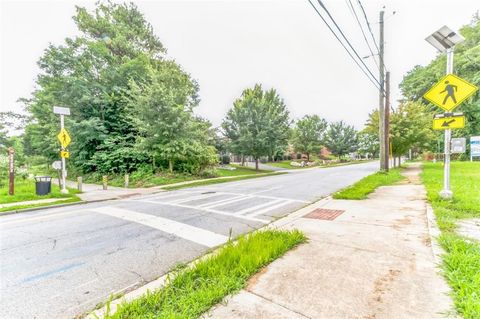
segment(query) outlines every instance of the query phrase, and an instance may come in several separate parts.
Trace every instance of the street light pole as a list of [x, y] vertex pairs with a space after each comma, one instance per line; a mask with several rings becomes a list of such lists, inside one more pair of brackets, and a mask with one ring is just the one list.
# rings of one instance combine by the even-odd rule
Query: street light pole
[[[444, 179], [443, 188], [439, 195], [445, 199], [449, 199], [453, 197], [453, 193], [450, 188], [450, 170], [451, 136], [451, 129], [446, 129], [444, 135]], [[450, 47], [452, 48], [447, 49], [446, 54], [447, 58], [446, 73], [447, 75], [453, 73], [454, 46]]]

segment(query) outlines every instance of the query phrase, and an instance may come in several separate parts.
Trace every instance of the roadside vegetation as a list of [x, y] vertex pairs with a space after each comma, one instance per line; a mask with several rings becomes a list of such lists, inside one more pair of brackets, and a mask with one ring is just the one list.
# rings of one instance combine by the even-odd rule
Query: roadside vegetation
[[443, 167], [441, 163], [426, 162], [423, 166], [422, 180], [427, 189], [428, 198], [434, 210], [439, 228], [442, 232], [439, 241], [446, 253], [443, 257], [443, 267], [446, 279], [452, 288], [452, 296], [457, 310], [465, 319], [476, 319], [480, 317], [480, 242], [462, 237], [455, 232], [458, 222], [470, 218], [480, 218], [480, 162], [451, 162], [451, 187], [454, 193], [454, 199], [449, 201], [441, 199], [438, 193], [443, 187]]
[[[15, 183], [15, 194], [12, 196], [7, 194], [9, 189], [8, 184], [3, 183], [0, 187], [0, 212], [10, 211], [14, 210], [37, 207], [54, 205], [60, 203], [66, 203], [80, 201], [80, 198], [76, 195], [79, 191], [72, 189], [69, 190], [69, 194], [61, 194], [58, 185], [52, 183], [52, 191], [49, 195], [39, 196], [35, 194], [35, 181], [27, 178], [17, 179]], [[11, 204], [26, 201], [48, 199], [52, 199], [57, 198], [66, 199], [56, 202], [48, 203], [26, 204], [2, 207], [2, 204]]]
[[237, 242], [229, 242], [216, 253], [199, 261], [191, 268], [185, 268], [178, 271], [167, 279], [166, 286], [131, 302], [122, 304], [114, 315], [106, 315], [105, 319], [148, 318], [197, 318], [228, 295], [236, 292], [245, 287], [248, 279], [262, 268], [294, 247], [304, 242], [306, 238], [302, 233], [296, 230], [291, 231], [265, 230], [240, 237]]
[[378, 172], [368, 176], [362, 179], [356, 183], [333, 194], [333, 199], [342, 199], [359, 200], [366, 199], [368, 195], [374, 191], [377, 187], [391, 185], [404, 179], [401, 173], [402, 168], [395, 168], [388, 171], [388, 173], [382, 172]]
[[238, 181], [242, 180], [258, 178], [272, 176], [276, 176], [280, 175], [287, 174], [286, 172], [272, 172], [268, 173], [262, 173], [245, 175], [235, 176], [226, 176], [222, 178], [218, 178], [206, 179], [183, 184], [162, 187], [162, 189], [167, 190], [175, 190], [185, 188], [201, 186], [205, 186], [215, 184], [230, 182]]

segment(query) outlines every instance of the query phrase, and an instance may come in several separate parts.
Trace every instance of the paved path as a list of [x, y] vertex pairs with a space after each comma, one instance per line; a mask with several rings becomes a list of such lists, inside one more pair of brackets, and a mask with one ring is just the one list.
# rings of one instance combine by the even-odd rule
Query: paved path
[[378, 163], [367, 163], [356, 165], [323, 169], [301, 170], [287, 174], [132, 197], [124, 199], [4, 216], [0, 218], [0, 311], [2, 319], [43, 318], [70, 318], [93, 309], [97, 304], [108, 299], [111, 294], [124, 292], [157, 278], [167, 272], [178, 263], [191, 261], [227, 239], [230, 233], [234, 236], [253, 230], [352, 183], [377, 170]]
[[[231, 298], [226, 305], [220, 305], [203, 318], [255, 319], [324, 319], [341, 318], [374, 319], [426, 319], [443, 318], [452, 308], [451, 300], [447, 295], [448, 289], [439, 272], [431, 246], [424, 187], [417, 184], [418, 167], [407, 170], [411, 183], [380, 188], [366, 200], [360, 201], [335, 200], [323, 201], [305, 208], [284, 220], [278, 221], [276, 226], [288, 229], [299, 229], [307, 234], [309, 241], [276, 261], [252, 278], [247, 288]], [[312, 219], [305, 216], [318, 208], [344, 211], [333, 220]]]

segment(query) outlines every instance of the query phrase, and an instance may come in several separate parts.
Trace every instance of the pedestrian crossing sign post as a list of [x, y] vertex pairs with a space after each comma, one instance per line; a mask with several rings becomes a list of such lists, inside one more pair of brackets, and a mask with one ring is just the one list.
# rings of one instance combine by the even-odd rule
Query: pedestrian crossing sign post
[[457, 76], [449, 73], [433, 86], [430, 90], [425, 93], [423, 97], [437, 106], [448, 112], [450, 112], [460, 105], [464, 101], [478, 90], [476, 86]]

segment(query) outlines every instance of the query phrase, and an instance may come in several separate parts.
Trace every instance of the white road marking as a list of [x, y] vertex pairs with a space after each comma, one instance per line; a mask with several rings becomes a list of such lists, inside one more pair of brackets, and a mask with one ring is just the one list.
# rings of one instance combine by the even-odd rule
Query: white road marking
[[246, 208], [236, 212], [234, 213], [238, 214], [245, 214], [249, 212], [255, 211], [262, 208], [269, 206], [274, 205], [280, 202], [284, 202], [286, 205], [286, 201], [278, 199], [279, 200], [268, 201], [270, 202], [260, 204], [255, 206], [249, 207]]
[[262, 193], [278, 189], [283, 188], [283, 186], [277, 186], [279, 187], [275, 187], [269, 188], [264, 190], [251, 193], [249, 194], [252, 195], [258, 194]]
[[176, 199], [172, 201], [169, 201], [169, 203], [182, 203], [197, 200], [213, 197], [219, 195], [216, 193], [213, 193], [209, 194], [203, 194], [198, 196], [194, 196], [186, 198]]
[[[142, 200], [141, 202], [151, 203], [161, 205], [177, 207], [186, 208], [211, 213], [229, 216], [252, 221], [260, 222], [265, 224], [271, 222], [267, 220], [254, 217], [245, 216], [236, 214], [212, 209], [195, 206], [191, 206], [187, 205], [170, 203], [167, 202], [145, 201]], [[127, 201], [129, 200], [124, 200]]]
[[291, 203], [291, 201], [286, 201], [288, 202], [281, 202], [277, 204], [266, 208], [262, 210], [257, 210], [256, 212], [249, 214], [245, 215], [248, 217], [254, 217], [260, 215], [261, 215], [267, 212], [281, 207], [287, 204]]
[[[223, 203], [231, 201], [233, 199], [242, 198], [246, 198], [246, 195], [240, 195], [232, 197], [231, 197], [224, 199], [214, 201], [205, 203], [205, 204], [198, 205], [198, 207], [208, 207], [215, 204]], [[221, 193], [220, 195], [226, 195], [222, 193]]]
[[183, 195], [188, 195], [197, 193], [199, 192], [189, 192], [183, 191], [181, 192], [173, 192], [175, 193], [168, 192], [166, 195], [162, 193], [160, 194], [156, 194], [148, 196], [145, 196], [134, 198], [131, 200], [144, 199], [156, 199], [160, 200], [166, 198]]
[[244, 195], [245, 196], [241, 196], [229, 199], [229, 200], [218, 201], [216, 202], [210, 203], [207, 205], [202, 205], [202, 208], [211, 208], [237, 202], [240, 201], [251, 198], [252, 197], [248, 196]]
[[154, 228], [158, 229], [162, 231], [199, 244], [209, 247], [215, 247], [228, 241], [228, 237], [223, 235], [219, 234], [200, 228], [161, 217], [137, 212], [112, 206], [91, 209], [91, 211], [134, 222]]

